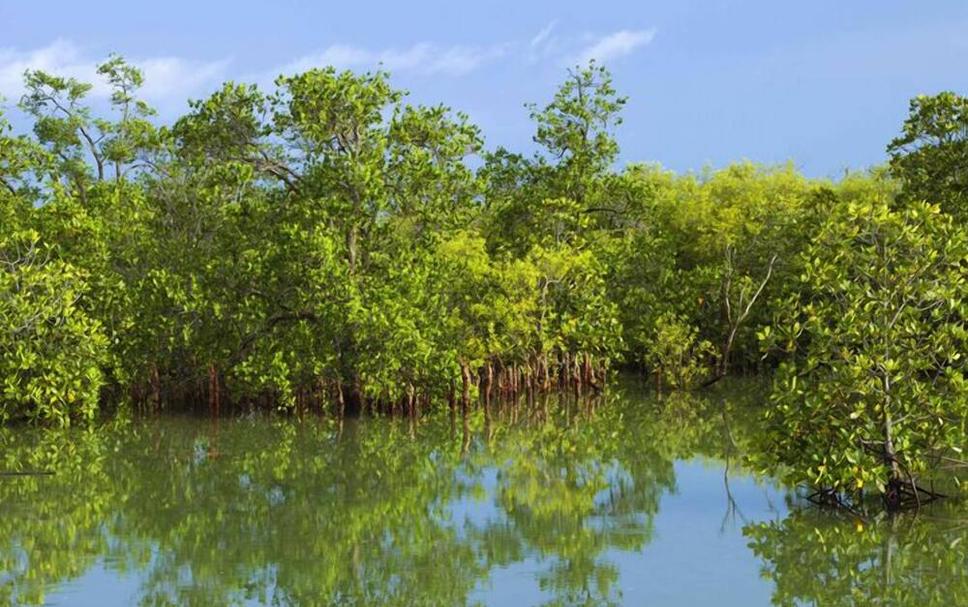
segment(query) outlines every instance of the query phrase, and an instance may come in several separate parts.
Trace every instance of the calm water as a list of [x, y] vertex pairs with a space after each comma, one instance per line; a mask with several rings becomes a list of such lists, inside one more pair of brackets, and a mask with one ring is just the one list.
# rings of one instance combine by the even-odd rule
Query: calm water
[[471, 418], [467, 432], [444, 413], [413, 422], [378, 419], [343, 424], [317, 419], [302, 421], [253, 417], [219, 421], [183, 417], [117, 422], [97, 430], [44, 435], [22, 430], [0, 434], [2, 470], [53, 470], [53, 476], [0, 478], [0, 604], [49, 605], [642, 605], [968, 605], [968, 508], [954, 499], [914, 517], [863, 522], [806, 507], [793, 491], [742, 469], [742, 455], [755, 441], [756, 385], [735, 384], [705, 398], [677, 397], [658, 402], [628, 385], [615, 390], [606, 402], [578, 404], [553, 398], [531, 412], [501, 410]]

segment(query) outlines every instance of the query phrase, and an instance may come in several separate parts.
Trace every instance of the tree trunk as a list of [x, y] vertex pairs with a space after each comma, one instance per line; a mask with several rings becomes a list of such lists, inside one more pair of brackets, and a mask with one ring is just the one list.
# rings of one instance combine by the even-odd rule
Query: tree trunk
[[466, 422], [470, 404], [470, 396], [471, 372], [468, 365], [465, 363], [461, 363], [462, 384], [461, 412]]
[[[891, 511], [901, 510], [902, 504], [902, 480], [893, 440], [893, 427], [891, 414], [885, 406], [885, 416], [884, 427], [885, 437], [883, 450], [884, 464], [890, 471], [890, 477], [886, 487], [884, 496], [887, 509]], [[885, 379], [885, 383], [889, 384], [889, 379]], [[889, 395], [886, 402], [890, 402]]]
[[162, 395], [161, 394], [161, 383], [157, 365], [152, 365], [151, 377], [152, 393], [152, 402], [155, 412], [159, 411], [161, 408]]
[[549, 365], [546, 357], [542, 354], [539, 358], [543, 372], [543, 385], [542, 387], [543, 391], [548, 391], [550, 387]]
[[486, 366], [485, 374], [484, 395], [484, 404], [485, 408], [489, 408], [491, 401], [491, 394], [493, 383], [493, 367], [491, 362], [489, 361]]
[[209, 396], [210, 414], [214, 417], [219, 417], [220, 401], [220, 397], [218, 371], [214, 363], [209, 365]]
[[335, 383], [337, 395], [338, 415], [341, 421], [345, 416], [346, 409], [345, 406], [345, 402], [343, 386], [342, 382], [336, 381]]
[[363, 398], [360, 379], [354, 372], [349, 382], [344, 384], [341, 388], [343, 395], [343, 411], [345, 416], [357, 417], [362, 414], [363, 402]]
[[561, 365], [560, 380], [560, 384], [562, 388], [567, 387], [568, 382], [568, 378], [570, 371], [570, 356], [568, 352], [563, 352], [563, 364]]
[[456, 410], [455, 387], [453, 379], [452, 378], [447, 395], [449, 414], [450, 414], [451, 438], [455, 437], [456, 427]]
[[407, 389], [407, 413], [411, 418], [415, 418], [416, 411], [415, 398], [415, 390], [413, 384], [408, 384]]

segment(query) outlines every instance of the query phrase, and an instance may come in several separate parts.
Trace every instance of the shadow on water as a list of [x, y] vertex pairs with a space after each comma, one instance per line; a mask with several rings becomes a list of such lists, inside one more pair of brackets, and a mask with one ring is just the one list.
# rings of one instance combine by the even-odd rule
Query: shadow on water
[[[419, 605], [504, 604], [595, 605], [631, 603], [685, 604], [686, 585], [713, 574], [701, 568], [719, 566], [739, 590], [763, 583], [765, 595], [740, 595], [734, 604], [756, 604], [771, 597], [778, 604], [950, 605], [968, 602], [966, 508], [955, 500], [914, 517], [863, 523], [802, 507], [794, 494], [742, 468], [743, 455], [755, 445], [755, 419], [762, 386], [735, 381], [700, 398], [681, 394], [658, 401], [628, 382], [611, 391], [607, 402], [544, 395], [526, 408], [497, 404], [469, 415], [464, 429], [444, 411], [417, 419], [303, 420], [257, 417], [213, 421], [184, 417], [119, 420], [95, 429], [43, 433], [21, 429], [0, 434], [0, 466], [5, 470], [51, 470], [54, 475], [0, 478], [0, 603], [33, 605], [56, 599], [69, 604], [109, 604], [107, 596], [117, 596], [117, 604], [172, 605], [260, 604]], [[681, 572], [664, 587], [648, 575]], [[753, 572], [734, 568], [748, 560]]]

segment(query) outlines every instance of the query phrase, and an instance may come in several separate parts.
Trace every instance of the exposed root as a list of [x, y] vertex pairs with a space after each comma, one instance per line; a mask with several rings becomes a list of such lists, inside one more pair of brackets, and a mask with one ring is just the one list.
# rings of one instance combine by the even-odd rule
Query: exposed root
[[924, 505], [946, 497], [945, 494], [921, 487], [912, 479], [905, 481], [898, 479], [888, 484], [884, 496], [884, 500], [889, 510], [899, 511], [904, 510], [916, 510]]

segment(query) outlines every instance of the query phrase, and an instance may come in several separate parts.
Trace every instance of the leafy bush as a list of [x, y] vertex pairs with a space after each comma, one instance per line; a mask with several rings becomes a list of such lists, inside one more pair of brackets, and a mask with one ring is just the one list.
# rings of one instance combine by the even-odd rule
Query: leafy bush
[[49, 252], [40, 247], [36, 233], [20, 233], [0, 240], [0, 401], [0, 421], [23, 418], [64, 426], [74, 419], [90, 420], [97, 410], [103, 378], [101, 368], [106, 359], [107, 341], [97, 321], [89, 317], [78, 304], [87, 289], [82, 273], [65, 261], [46, 259]]

